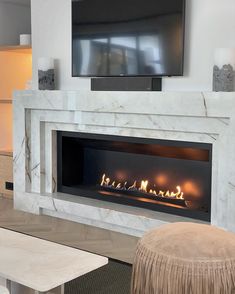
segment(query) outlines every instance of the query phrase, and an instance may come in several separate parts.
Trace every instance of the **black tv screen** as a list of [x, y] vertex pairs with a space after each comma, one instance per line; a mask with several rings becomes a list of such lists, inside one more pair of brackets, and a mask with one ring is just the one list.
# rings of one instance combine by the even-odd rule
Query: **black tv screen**
[[177, 76], [183, 74], [184, 21], [184, 5], [185, 0], [74, 0], [72, 3], [72, 76], [79, 76], [104, 77], [111, 76]]

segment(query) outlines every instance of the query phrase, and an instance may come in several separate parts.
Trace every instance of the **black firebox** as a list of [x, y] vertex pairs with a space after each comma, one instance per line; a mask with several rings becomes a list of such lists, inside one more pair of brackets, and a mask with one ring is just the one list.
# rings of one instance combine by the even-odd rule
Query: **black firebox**
[[212, 144], [176, 141], [120, 136], [57, 131], [57, 151], [58, 191], [65, 193], [127, 205], [135, 206], [202, 220], [210, 221], [211, 199]]

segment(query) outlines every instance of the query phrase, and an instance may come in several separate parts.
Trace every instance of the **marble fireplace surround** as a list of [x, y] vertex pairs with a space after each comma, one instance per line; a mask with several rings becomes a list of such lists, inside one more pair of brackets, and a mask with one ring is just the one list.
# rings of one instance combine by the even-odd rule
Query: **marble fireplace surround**
[[14, 205], [16, 209], [38, 214], [44, 214], [71, 220], [138, 236], [142, 235], [146, 230], [169, 222], [191, 220], [185, 218], [152, 211], [94, 200], [81, 197], [57, 193], [56, 180], [56, 130], [73, 131], [151, 138], [208, 143], [213, 143], [212, 184], [212, 224], [216, 225], [235, 232], [235, 93], [189, 92], [95, 92], [84, 90], [80, 91], [17, 91], [14, 96]]

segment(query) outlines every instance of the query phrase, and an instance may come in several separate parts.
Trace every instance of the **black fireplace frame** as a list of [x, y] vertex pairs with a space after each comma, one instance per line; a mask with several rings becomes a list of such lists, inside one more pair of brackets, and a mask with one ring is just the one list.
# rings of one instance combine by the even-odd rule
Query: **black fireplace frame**
[[[209, 222], [211, 221], [211, 192], [212, 170], [212, 144], [193, 142], [179, 141], [133, 137], [124, 136], [108, 135], [89, 133], [74, 132], [62, 131], [57, 131], [57, 191], [63, 193], [70, 194], [83, 197], [125, 205], [133, 206], [171, 214], [180, 216], [187, 217]], [[210, 172], [210, 195], [208, 196], [210, 200], [210, 206], [208, 212], [178, 208], [169, 206], [165, 207], [164, 205], [157, 204], [153, 206], [150, 198], [150, 202], [141, 202], [136, 200], [135, 197], [127, 197], [123, 194], [118, 195], [118, 191], [111, 193], [109, 191], [109, 196], [104, 199], [104, 195], [99, 191], [95, 190], [86, 190], [67, 186], [63, 185], [62, 180], [62, 139], [64, 136], [73, 138], [97, 140], [114, 140], [118, 142], [122, 142], [142, 144], [154, 144], [171, 147], [188, 148], [199, 149], [208, 151], [208, 161]], [[123, 197], [116, 197], [121, 196]]]

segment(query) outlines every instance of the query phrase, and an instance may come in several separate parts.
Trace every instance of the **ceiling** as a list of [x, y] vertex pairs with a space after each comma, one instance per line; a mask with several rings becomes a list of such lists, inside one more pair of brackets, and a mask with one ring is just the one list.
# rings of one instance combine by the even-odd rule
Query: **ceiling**
[[31, 0], [0, 0], [0, 2], [13, 3], [20, 5], [25, 5], [30, 6], [30, 4]]

